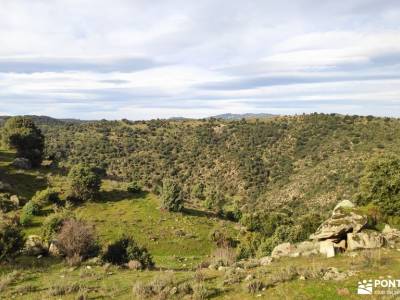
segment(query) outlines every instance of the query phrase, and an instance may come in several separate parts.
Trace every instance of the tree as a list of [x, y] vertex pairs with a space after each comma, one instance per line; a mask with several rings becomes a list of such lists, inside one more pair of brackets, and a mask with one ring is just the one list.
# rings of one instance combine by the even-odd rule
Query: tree
[[23, 247], [25, 242], [22, 231], [18, 223], [13, 220], [10, 220], [3, 218], [0, 221], [0, 262], [5, 260], [9, 260], [14, 258], [19, 252]]
[[71, 196], [83, 201], [92, 200], [96, 196], [100, 189], [101, 179], [99, 175], [95, 172], [88, 166], [82, 164], [78, 164], [71, 169], [68, 175], [70, 183]]
[[91, 257], [95, 256], [98, 252], [99, 248], [96, 239], [95, 233], [93, 227], [87, 224], [86, 222], [72, 219], [70, 219], [63, 222], [61, 229], [57, 237], [57, 244], [60, 250], [67, 258], [67, 260], [73, 264], [78, 263], [82, 260]]
[[170, 211], [178, 212], [183, 210], [183, 194], [181, 189], [177, 182], [171, 179], [164, 179], [163, 181], [161, 197], [162, 203], [162, 207], [167, 210]]
[[24, 117], [14, 117], [7, 120], [4, 126], [3, 135], [3, 139], [6, 145], [11, 148], [16, 150], [19, 157], [23, 157], [29, 159], [33, 167], [41, 166], [40, 165], [43, 159], [44, 143], [44, 137], [40, 129], [36, 127], [36, 126], [31, 119]]
[[358, 204], [366, 204], [371, 202], [379, 207], [383, 213], [390, 215], [400, 215], [400, 158], [395, 156], [386, 156], [372, 159], [368, 163], [360, 182], [360, 193], [356, 196]]
[[123, 236], [116, 241], [108, 246], [103, 256], [103, 260], [109, 262], [113, 264], [120, 265], [125, 264], [133, 260], [139, 261], [142, 267], [147, 268], [152, 268], [154, 265], [151, 255], [145, 247], [141, 247], [136, 243], [132, 237], [127, 236]]

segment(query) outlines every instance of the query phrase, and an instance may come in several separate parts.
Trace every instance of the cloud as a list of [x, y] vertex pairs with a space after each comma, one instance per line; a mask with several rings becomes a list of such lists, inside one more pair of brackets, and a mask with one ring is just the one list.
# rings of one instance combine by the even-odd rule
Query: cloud
[[15, 114], [47, 114], [58, 117], [99, 118], [142, 118], [178, 116], [198, 117], [227, 112], [237, 113], [248, 112], [295, 113], [318, 111], [358, 114], [400, 115], [400, 2], [393, 0], [318, 1], [314, 0], [283, 1], [261, 0], [250, 1], [228, 0], [212, 0], [196, 1], [170, 0], [150, 2], [143, 0], [116, 0], [111, 3], [105, 0], [36, 0], [2, 0], [0, 14], [0, 99], [2, 113]]

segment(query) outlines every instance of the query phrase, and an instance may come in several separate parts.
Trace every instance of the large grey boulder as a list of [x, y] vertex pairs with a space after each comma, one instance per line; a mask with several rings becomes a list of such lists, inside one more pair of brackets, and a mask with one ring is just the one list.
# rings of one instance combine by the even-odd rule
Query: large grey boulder
[[324, 255], [328, 258], [334, 257], [335, 255], [335, 251], [334, 244], [332, 240], [324, 240], [319, 243], [320, 247], [319, 252], [323, 255]]
[[16, 167], [14, 168], [25, 169], [30, 169], [32, 168], [31, 161], [30, 163], [29, 159], [23, 158], [17, 158], [12, 162], [12, 166]]
[[333, 214], [333, 215], [322, 224], [320, 226], [314, 234], [310, 235], [310, 239], [319, 241], [329, 239], [335, 240], [338, 242], [345, 239], [347, 233], [352, 232], [356, 233], [363, 229], [367, 223], [367, 217], [362, 215], [357, 214], [353, 212], [346, 212], [338, 208]]
[[347, 236], [347, 250], [350, 251], [365, 249], [370, 249], [383, 247], [385, 243], [384, 235], [376, 231], [368, 230], [364, 230], [364, 231], [356, 233], [349, 233]]

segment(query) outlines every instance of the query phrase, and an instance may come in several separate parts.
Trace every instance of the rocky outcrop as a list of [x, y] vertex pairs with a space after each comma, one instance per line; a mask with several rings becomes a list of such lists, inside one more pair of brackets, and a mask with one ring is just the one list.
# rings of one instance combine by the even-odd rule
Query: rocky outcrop
[[368, 220], [367, 216], [361, 214], [356, 211], [354, 204], [347, 200], [344, 200], [337, 205], [334, 210], [331, 217], [321, 224], [315, 233], [310, 236], [311, 241], [307, 241], [296, 244], [284, 243], [276, 246], [272, 252], [272, 257], [277, 258], [285, 256], [288, 257], [307, 256], [319, 253], [327, 257], [333, 257], [339, 253], [364, 249], [368, 249], [379, 248], [384, 246], [388, 246], [392, 248], [396, 248], [400, 247], [400, 230], [394, 229], [386, 225], [382, 232], [366, 229]]
[[363, 249], [370, 249], [379, 248], [385, 245], [385, 240], [382, 234], [376, 231], [370, 230], [364, 230], [363, 232], [355, 233], [349, 233], [347, 236], [347, 250], [350, 251], [358, 250]]
[[274, 248], [271, 254], [271, 255], [273, 258], [277, 258], [285, 256], [291, 256], [296, 251], [296, 247], [293, 244], [289, 243], [282, 243]]
[[400, 247], [400, 230], [395, 229], [390, 227], [389, 225], [385, 225], [385, 226], [382, 232], [384, 238], [386, 242], [388, 247], [393, 248], [395, 248]]
[[23, 169], [31, 169], [32, 167], [31, 163], [28, 159], [24, 158], [17, 158], [12, 162], [12, 166], [16, 168]]
[[362, 215], [357, 214], [353, 212], [346, 212], [342, 209], [337, 209], [328, 220], [327, 220], [319, 227], [315, 233], [310, 236], [310, 239], [320, 241], [329, 239], [339, 241], [345, 239], [347, 233], [352, 232], [359, 232], [364, 228], [367, 223], [367, 217]]

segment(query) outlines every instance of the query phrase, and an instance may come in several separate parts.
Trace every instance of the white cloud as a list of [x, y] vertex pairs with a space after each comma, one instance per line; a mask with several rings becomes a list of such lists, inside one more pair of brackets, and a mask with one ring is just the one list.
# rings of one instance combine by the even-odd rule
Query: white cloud
[[295, 113], [315, 111], [390, 114], [400, 110], [400, 24], [398, 20], [400, 4], [392, 0], [352, 0], [344, 2], [307, 0], [289, 1], [257, 0], [253, 1], [219, 0], [190, 1], [178, 0], [153, 1], [137, 0], [34, 0], [2, 0], [0, 4], [0, 100], [3, 114], [47, 114], [59, 117], [102, 118], [145, 118], [177, 116], [199, 117], [224, 112], [276, 112]]

